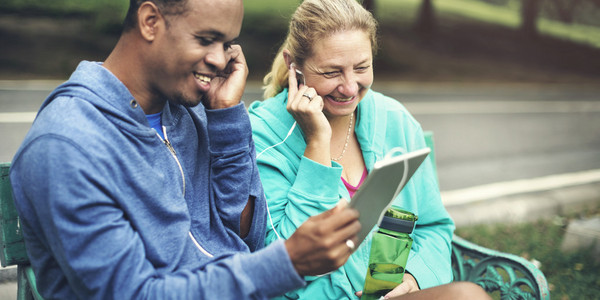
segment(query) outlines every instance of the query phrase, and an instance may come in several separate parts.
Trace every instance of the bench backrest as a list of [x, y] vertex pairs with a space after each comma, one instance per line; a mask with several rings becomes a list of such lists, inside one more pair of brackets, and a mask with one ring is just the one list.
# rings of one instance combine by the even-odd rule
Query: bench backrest
[[29, 263], [25, 247], [25, 244], [13, 198], [9, 177], [9, 173], [10, 163], [0, 163], [0, 219], [1, 235], [0, 244], [1, 248], [0, 261], [3, 267], [12, 265], [25, 264]]

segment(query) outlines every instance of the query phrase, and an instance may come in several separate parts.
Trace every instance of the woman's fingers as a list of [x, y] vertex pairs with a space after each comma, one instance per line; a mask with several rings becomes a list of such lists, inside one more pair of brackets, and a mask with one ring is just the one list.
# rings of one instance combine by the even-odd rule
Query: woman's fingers
[[316, 97], [321, 98], [317, 94], [314, 88], [310, 88], [305, 86], [301, 86], [297, 91], [295, 95], [288, 94], [288, 103], [287, 108], [291, 113], [295, 113], [300, 112], [298, 113], [310, 112], [313, 108], [311, 102], [315, 100]]
[[293, 63], [288, 70], [289, 75], [288, 78], [288, 91], [289, 95], [295, 95], [298, 91], [297, 79], [295, 71], [295, 66], [294, 68]]

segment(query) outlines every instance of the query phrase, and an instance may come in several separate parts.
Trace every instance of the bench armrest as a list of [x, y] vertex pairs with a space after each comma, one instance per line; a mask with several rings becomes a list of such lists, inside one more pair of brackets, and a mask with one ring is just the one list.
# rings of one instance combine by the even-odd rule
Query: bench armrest
[[511, 254], [493, 250], [475, 244], [455, 235], [452, 242], [452, 264], [454, 279], [456, 281], [468, 281], [476, 283], [483, 287], [489, 293], [493, 293], [499, 291], [501, 299], [550, 299], [550, 295], [546, 278], [542, 272], [532, 263], [521, 257]]

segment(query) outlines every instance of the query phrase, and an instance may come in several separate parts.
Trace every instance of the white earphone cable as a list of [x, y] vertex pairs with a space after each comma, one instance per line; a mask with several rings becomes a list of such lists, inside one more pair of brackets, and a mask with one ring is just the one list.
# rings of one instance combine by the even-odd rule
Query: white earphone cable
[[[282, 144], [283, 144], [292, 133], [296, 126], [297, 122], [295, 121], [288, 132], [285, 138], [280, 142], [266, 148], [257, 155], [256, 159], [258, 160], [259, 157], [266, 151]], [[270, 210], [268, 204], [268, 200], [267, 203], [267, 211], [270, 223], [271, 226], [278, 239], [282, 239], [275, 228], [270, 212]], [[266, 196], [265, 194], [265, 198], [266, 200]]]

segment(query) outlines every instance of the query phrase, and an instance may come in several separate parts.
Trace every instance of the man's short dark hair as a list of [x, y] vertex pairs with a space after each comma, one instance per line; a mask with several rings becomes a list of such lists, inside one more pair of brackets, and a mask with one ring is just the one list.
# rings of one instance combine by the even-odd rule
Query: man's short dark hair
[[161, 13], [165, 16], [172, 15], [179, 15], [184, 13], [188, 0], [130, 0], [130, 4], [125, 18], [123, 27], [125, 31], [136, 27], [137, 19], [137, 12], [141, 4], [145, 2], [151, 2], [155, 4], [159, 9]]

